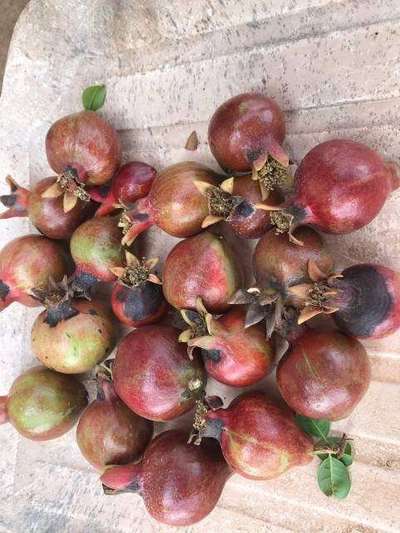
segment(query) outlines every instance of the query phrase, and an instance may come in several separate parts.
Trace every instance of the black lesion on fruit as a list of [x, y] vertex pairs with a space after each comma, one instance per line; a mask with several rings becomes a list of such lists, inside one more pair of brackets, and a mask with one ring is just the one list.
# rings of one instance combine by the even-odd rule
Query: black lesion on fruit
[[91, 307], [88, 311], [89, 314], [95, 316], [99, 315], [98, 314], [96, 310], [92, 308]]
[[93, 275], [89, 273], [85, 272], [81, 272], [73, 276], [71, 283], [71, 288], [76, 295], [85, 297], [89, 299], [90, 292], [93, 287], [99, 280]]
[[257, 160], [261, 155], [263, 152], [263, 148], [259, 147], [260, 148], [250, 149], [252, 150], [247, 150], [246, 154], [248, 161], [252, 163], [253, 162]]
[[46, 317], [44, 321], [51, 327], [55, 327], [60, 321], [67, 320], [79, 314], [79, 311], [74, 308], [69, 301], [64, 301], [54, 307], [47, 308]]
[[247, 218], [251, 216], [252, 216], [255, 211], [254, 207], [248, 201], [244, 200], [235, 208], [233, 213], [235, 217]]
[[105, 198], [106, 198], [110, 190], [110, 186], [108, 185], [103, 185], [98, 187], [97, 191], [100, 197]]
[[126, 290], [121, 290], [117, 296], [117, 299], [123, 303], [123, 308], [125, 316], [129, 319], [136, 321], [144, 320], [157, 313], [163, 302], [163, 294], [161, 286], [150, 282], [147, 282], [139, 286], [131, 288], [126, 287]]
[[0, 298], [1, 300], [5, 300], [10, 291], [10, 290], [9, 286], [2, 281], [0, 279]]
[[359, 337], [366, 337], [372, 335], [377, 327], [384, 322], [392, 310], [393, 304], [393, 299], [386, 285], [384, 277], [372, 265], [357, 265], [346, 269], [343, 273], [343, 278], [338, 278], [334, 285], [339, 289], [343, 303], [340, 308], [334, 315], [335, 321], [340, 329], [351, 335]]
[[206, 359], [208, 359], [214, 362], [219, 362], [221, 359], [221, 354], [220, 350], [214, 349], [206, 350], [208, 349], [201, 349], [201, 356]]
[[17, 195], [13, 194], [9, 194], [11, 195], [4, 195], [0, 196], [0, 200], [2, 204], [6, 207], [12, 207], [16, 204], [17, 200]]

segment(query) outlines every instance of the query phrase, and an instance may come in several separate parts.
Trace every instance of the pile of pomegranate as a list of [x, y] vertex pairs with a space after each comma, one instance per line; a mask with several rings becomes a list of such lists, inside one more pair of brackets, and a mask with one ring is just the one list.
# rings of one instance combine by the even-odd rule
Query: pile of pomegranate
[[[347, 497], [351, 486], [349, 467], [353, 460], [353, 445], [347, 435], [330, 434], [330, 423], [349, 416], [367, 392], [371, 373], [368, 355], [359, 339], [385, 337], [400, 328], [400, 275], [382, 264], [357, 264], [338, 272], [322, 233], [345, 234], [359, 229], [375, 218], [398, 183], [397, 166], [367, 146], [344, 138], [321, 143], [307, 153], [295, 171], [284, 148], [285, 119], [277, 103], [266, 95], [249, 93], [238, 95], [222, 104], [210, 119], [208, 145], [221, 169], [219, 173], [197, 162], [183, 161], [158, 171], [145, 162], [133, 161], [121, 165], [121, 149], [117, 131], [97, 112], [105, 101], [105, 86], [90, 86], [83, 93], [84, 110], [57, 120], [48, 131], [45, 146], [48, 161], [54, 175], [44, 177], [29, 191], [7, 177], [11, 191], [0, 198], [6, 209], [0, 218], [27, 217], [39, 232], [11, 240], [0, 252], [0, 311], [14, 302], [41, 309], [31, 328], [31, 348], [41, 364], [20, 374], [0, 401], [0, 423], [10, 422], [25, 439], [47, 440], [62, 436], [78, 421], [75, 437], [83, 457], [98, 471], [105, 494], [136, 492], [143, 498], [146, 509], [157, 521], [174, 526], [192, 525], [214, 509], [228, 479], [234, 473], [253, 480], [268, 480], [285, 474], [287, 470], [319, 460], [317, 476], [320, 489], [328, 496]], [[150, 227], [182, 239], [170, 250], [162, 269], [157, 258], [139, 256], [137, 243]], [[243, 258], [233, 252], [241, 239], [258, 239], [252, 256], [253, 282], [244, 286]], [[220, 397], [207, 393], [207, 381], [239, 389], [236, 398], [227, 406]], [[97, 380], [97, 396], [89, 403], [87, 380]], [[154, 437], [154, 422], [165, 423], [177, 419], [173, 429], [158, 426]], [[323, 323], [313, 317], [328, 314]]]

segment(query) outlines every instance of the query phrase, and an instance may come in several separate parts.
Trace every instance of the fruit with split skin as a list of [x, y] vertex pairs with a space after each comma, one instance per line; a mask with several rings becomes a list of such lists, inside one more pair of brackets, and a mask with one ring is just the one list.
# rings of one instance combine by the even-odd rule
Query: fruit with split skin
[[[343, 139], [335, 139], [321, 143], [313, 148], [304, 158], [296, 171], [294, 179], [294, 192], [281, 209], [271, 206], [275, 212], [271, 214], [271, 220], [280, 232], [289, 232], [289, 237], [292, 238], [292, 232], [299, 224], [309, 224], [326, 233], [343, 234], [352, 232], [368, 224], [377, 216], [391, 192], [399, 186], [399, 167], [395, 163], [384, 161], [378, 153], [365, 145], [351, 140]], [[271, 209], [263, 204], [259, 204], [260, 209]]]
[[100, 371], [97, 377], [97, 398], [88, 406], [80, 417], [76, 432], [77, 443], [83, 456], [96, 469], [103, 472], [108, 465], [116, 465], [127, 464], [138, 459], [151, 439], [153, 431], [153, 423], [140, 417], [133, 412], [117, 397], [112, 384]]
[[201, 231], [203, 221], [208, 214], [207, 198], [196, 188], [195, 182], [198, 181], [216, 184], [218, 180], [218, 176], [214, 171], [199, 163], [190, 161], [186, 161], [169, 166], [160, 172], [154, 180], [148, 196], [138, 200], [132, 208], [125, 211], [121, 218], [121, 226], [124, 232], [123, 243], [130, 245], [137, 236], [151, 226], [155, 225], [170, 235], [182, 238], [194, 235]]
[[274, 355], [271, 343], [265, 337], [265, 330], [262, 323], [245, 329], [246, 310], [242, 307], [236, 307], [217, 319], [209, 314], [199, 298], [196, 311], [188, 310], [182, 310], [181, 315], [190, 327], [181, 333], [179, 340], [188, 344], [188, 352], [191, 356], [194, 349], [199, 347], [207, 373], [216, 380], [230, 386], [237, 387], [242, 387], [254, 384], [262, 379], [271, 371]]
[[223, 103], [215, 112], [210, 121], [208, 132], [209, 143], [211, 151], [221, 167], [228, 174], [237, 175], [253, 171], [253, 177], [258, 183], [261, 188], [263, 198], [276, 187], [286, 189], [290, 187], [291, 179], [288, 174], [289, 159], [282, 146], [285, 135], [285, 124], [283, 115], [278, 105], [273, 99], [258, 93], [246, 93], [235, 96]]
[[195, 420], [194, 429], [199, 432], [199, 440], [203, 436], [209, 436], [218, 439], [225, 459], [233, 471], [249, 479], [263, 480], [275, 478], [294, 466], [306, 464], [312, 460], [313, 443], [309, 437], [302, 432], [295, 422], [293, 413], [285, 406], [279, 405], [260, 392], [252, 392], [242, 394], [235, 398], [228, 407], [211, 410], [204, 408], [202, 412], [198, 411]]
[[62, 435], [72, 428], [80, 414], [87, 404], [87, 393], [83, 385], [72, 376], [63, 375], [43, 367], [35, 367], [21, 374], [14, 382], [7, 396], [0, 397], [0, 423], [10, 422], [21, 435], [32, 440], [43, 441], [53, 439]]
[[174, 307], [178, 309], [196, 309], [196, 301], [199, 296], [208, 310], [213, 313], [220, 313], [226, 311], [230, 306], [229, 301], [241, 285], [242, 273], [231, 249], [223, 238], [207, 232], [197, 235], [179, 242], [170, 252], [165, 262], [163, 273], [163, 289], [166, 300]]
[[96, 216], [104, 216], [112, 213], [116, 210], [128, 205], [147, 195], [156, 176], [156, 170], [151, 166], [145, 163], [137, 161], [133, 161], [125, 164], [119, 169], [113, 177], [110, 185], [90, 188], [88, 191], [90, 197], [101, 205], [96, 212]]
[[368, 388], [371, 378], [370, 363], [366, 352], [361, 343], [354, 338], [336, 331], [327, 332], [312, 330], [308, 330], [294, 343], [280, 361], [277, 370], [277, 381], [278, 387], [283, 397], [290, 407], [297, 413], [312, 418], [319, 419], [338, 420], [349, 416], [365, 394]]
[[113, 312], [120, 321], [130, 327], [137, 327], [157, 322], [167, 311], [168, 305], [163, 295], [160, 279], [155, 274], [151, 272], [158, 262], [158, 258], [139, 260], [132, 254], [126, 251], [126, 267], [114, 267], [112, 271], [118, 278], [114, 285], [111, 296], [111, 301]]
[[188, 357], [185, 346], [178, 341], [179, 331], [171, 326], [158, 325], [142, 327], [126, 335], [120, 343], [112, 370], [114, 387], [118, 395], [130, 409], [142, 417], [155, 421], [165, 421], [173, 419], [193, 408], [196, 401], [203, 393], [206, 382], [204, 371], [199, 361], [195, 359], [191, 361]]
[[45, 191], [55, 184], [57, 178], [53, 177], [45, 178], [41, 180], [30, 190], [24, 188], [20, 186], [8, 175], [7, 180], [10, 187], [10, 194], [6, 195], [0, 196], [0, 202], [9, 208], [0, 215], [0, 219], [6, 219], [16, 217], [28, 217], [32, 224], [45, 236], [52, 239], [69, 239], [76, 228], [90, 216], [94, 213], [94, 203], [78, 200], [73, 208], [65, 213], [62, 196], [52, 197], [46, 197]]
[[151, 516], [159, 522], [173, 526], [189, 526], [201, 520], [213, 510], [231, 473], [216, 442], [211, 439], [204, 439], [199, 446], [187, 443], [187, 436], [185, 432], [172, 430], [160, 433], [145, 451], [143, 459], [139, 463], [123, 466], [110, 466], [101, 477], [105, 494], [117, 494], [121, 492], [137, 492], [143, 499], [147, 510]]
[[27, 235], [10, 241], [0, 252], [0, 311], [4, 310], [7, 306], [14, 302], [18, 302], [29, 307], [35, 307], [40, 305], [38, 301], [31, 296], [31, 289], [40, 288], [46, 285], [50, 277], [60, 281], [69, 269], [67, 256], [60, 244], [53, 241], [43, 236], [35, 235]]
[[68, 374], [76, 374], [86, 372], [105, 359], [111, 352], [115, 344], [115, 337], [114, 326], [110, 314], [101, 302], [94, 300], [89, 301], [75, 298], [65, 279], [61, 284], [50, 283], [47, 288], [35, 291], [35, 295], [42, 301], [46, 308], [36, 319], [32, 327], [31, 338], [32, 349], [37, 358], [46, 366], [60, 372]]

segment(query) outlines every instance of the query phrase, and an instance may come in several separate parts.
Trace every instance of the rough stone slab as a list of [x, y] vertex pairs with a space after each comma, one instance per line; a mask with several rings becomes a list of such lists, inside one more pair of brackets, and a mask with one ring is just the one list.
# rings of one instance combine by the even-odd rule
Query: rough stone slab
[[[201, 160], [215, 167], [207, 146], [207, 122], [216, 105], [235, 93], [255, 89], [275, 96], [285, 111], [288, 129], [287, 148], [297, 163], [312, 146], [331, 137], [349, 137], [377, 147], [388, 159], [399, 157], [400, 82], [400, 3], [396, 0], [260, 0], [196, 0], [137, 0], [31, 0], [14, 31], [0, 103], [0, 164], [4, 175], [10, 173], [24, 186], [50, 174], [43, 148], [44, 134], [55, 119], [80, 107], [81, 88], [98, 81], [106, 81], [109, 95], [103, 112], [121, 132], [125, 159], [145, 159], [158, 167], [187, 158]], [[400, 333], [384, 340], [365, 343], [371, 355], [373, 381], [365, 399], [350, 418], [334, 426], [353, 435], [358, 455], [352, 471], [353, 489], [347, 501], [327, 500], [318, 490], [315, 479], [316, 462], [268, 483], [255, 483], [234, 476], [227, 486], [215, 511], [200, 524], [180, 531], [213, 533], [219, 531], [251, 532], [316, 531], [332, 532], [400, 531], [400, 411]], [[54, 442], [35, 444], [19, 438], [9, 426], [0, 428], [0, 469], [3, 488], [0, 503], [0, 532], [114, 533], [175, 531], [149, 519], [138, 496], [126, 495], [111, 499], [103, 496], [95, 474], [79, 455], [73, 432]], [[329, 237], [339, 268], [355, 262], [374, 260], [400, 270], [399, 206], [400, 192], [394, 193], [376, 220], [366, 228], [345, 237]], [[5, 393], [15, 376], [34, 363], [29, 346], [29, 330], [37, 312], [14, 305], [0, 315], [0, 393]], [[0, 221], [0, 247], [15, 236], [33, 231], [25, 220]], [[176, 240], [152, 230], [145, 243], [150, 252], [163, 257]], [[183, 150], [187, 136], [195, 128], [201, 141], [197, 153]], [[210, 381], [210, 391], [219, 390], [228, 401], [235, 393]], [[242, 256], [250, 256], [252, 243], [234, 242]], [[271, 377], [263, 386], [273, 388]], [[188, 417], [178, 423], [190, 423]]]

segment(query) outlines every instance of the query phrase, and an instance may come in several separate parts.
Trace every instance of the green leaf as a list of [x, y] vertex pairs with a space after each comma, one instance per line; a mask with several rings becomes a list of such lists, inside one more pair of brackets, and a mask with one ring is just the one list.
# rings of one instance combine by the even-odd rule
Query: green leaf
[[[354, 450], [352, 445], [348, 440], [345, 445], [344, 451], [342, 457], [336, 457], [346, 466], [350, 466], [353, 462], [354, 454]], [[324, 445], [327, 443], [333, 447], [334, 447], [341, 443], [343, 437], [335, 437], [331, 436], [324, 441]], [[329, 454], [322, 454], [318, 456], [322, 461], [326, 459]]]
[[106, 96], [106, 85], [96, 85], [88, 87], [83, 91], [82, 95], [82, 99], [83, 105], [85, 110], [89, 110], [96, 111], [101, 108], [104, 104]]
[[326, 442], [326, 438], [330, 430], [330, 421], [321, 419], [314, 419], [310, 418], [300, 415], [296, 415], [296, 422], [304, 432], [317, 438], [322, 439]]
[[339, 460], [329, 455], [320, 465], [318, 469], [318, 483], [321, 490], [326, 496], [334, 496], [337, 498], [342, 499], [346, 498], [349, 493], [351, 486], [350, 476], [346, 466]]

